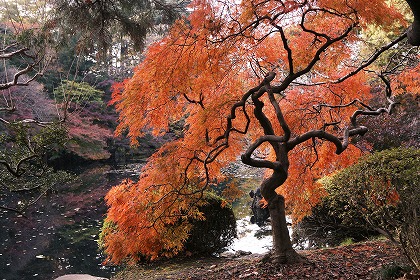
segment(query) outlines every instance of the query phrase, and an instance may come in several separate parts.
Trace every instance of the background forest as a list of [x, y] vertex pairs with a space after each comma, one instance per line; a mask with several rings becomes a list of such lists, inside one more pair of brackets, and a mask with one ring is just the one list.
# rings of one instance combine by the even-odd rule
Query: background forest
[[[235, 5], [222, 1], [217, 5], [211, 1], [110, 1], [0, 0], [0, 217], [1, 225], [0, 273], [4, 279], [24, 279], [30, 277], [54, 277], [67, 273], [90, 273], [107, 277], [116, 269], [110, 265], [167, 259], [175, 256], [219, 254], [237, 234], [232, 208], [251, 189], [260, 187], [268, 210], [282, 197], [284, 212], [293, 218], [293, 241], [293, 249], [340, 245], [344, 240], [360, 241], [382, 234], [403, 249], [413, 270], [420, 268], [419, 193], [419, 81], [418, 16], [420, 9], [413, 1], [374, 1], [377, 10], [351, 7], [333, 1], [253, 1]], [[301, 259], [277, 243], [285, 238], [274, 230], [274, 261], [289, 263]], [[277, 164], [286, 167], [286, 178], [275, 183], [274, 197], [265, 186], [280, 173]], [[95, 250], [85, 267], [75, 267], [80, 259], [88, 259], [86, 250]], [[274, 173], [245, 170], [240, 161], [252, 167], [269, 169]], [[60, 243], [79, 245], [58, 251]], [[331, 153], [342, 148], [340, 157]], [[97, 266], [106, 259], [109, 266]], [[329, 26], [336, 21], [335, 30]]]

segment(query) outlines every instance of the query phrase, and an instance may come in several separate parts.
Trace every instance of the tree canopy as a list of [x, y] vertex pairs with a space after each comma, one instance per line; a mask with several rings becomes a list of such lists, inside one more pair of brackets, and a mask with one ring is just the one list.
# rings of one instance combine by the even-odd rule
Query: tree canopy
[[[184, 1], [151, 1], [107, 0], [77, 1], [49, 0], [48, 2], [55, 11], [49, 23], [52, 27], [60, 29], [65, 36], [74, 37], [78, 38], [78, 47], [92, 53], [96, 53], [98, 57], [104, 58], [115, 52], [118, 47], [127, 51], [128, 45], [136, 50], [141, 50], [144, 46], [147, 35], [160, 29], [165, 30], [167, 25], [173, 22], [183, 12], [186, 5]], [[129, 40], [122, 40], [123, 37], [131, 39]]]
[[[135, 145], [137, 138], [148, 132], [158, 135], [165, 133], [172, 123], [183, 122], [183, 136], [168, 143], [155, 153], [144, 168], [137, 183], [126, 181], [109, 192], [106, 199], [109, 206], [108, 217], [118, 228], [105, 238], [105, 248], [112, 262], [138, 259], [139, 254], [153, 259], [163, 256], [171, 256], [180, 252], [191, 228], [190, 219], [204, 219], [198, 208], [205, 190], [227, 178], [224, 168], [240, 158], [247, 165], [268, 170], [266, 178], [261, 185], [261, 192], [269, 207], [272, 221], [276, 259], [281, 262], [292, 262], [298, 259], [291, 246], [286, 226], [284, 200], [296, 220], [301, 219], [324, 194], [324, 190], [316, 183], [319, 178], [355, 162], [369, 146], [356, 146], [354, 140], [368, 132], [368, 128], [360, 124], [359, 119], [391, 112], [396, 104], [391, 93], [414, 91], [418, 84], [418, 52], [406, 46], [408, 22], [394, 1], [308, 1], [248, 1], [238, 2], [201, 0], [190, 3], [190, 16], [176, 21], [166, 37], [149, 47], [144, 60], [135, 70], [133, 77], [114, 87], [113, 102], [121, 115], [117, 134], [128, 133]], [[385, 31], [390, 39], [378, 48], [372, 48], [365, 35], [373, 28]], [[375, 107], [369, 105], [369, 99], [378, 94], [383, 95], [383, 105]]]

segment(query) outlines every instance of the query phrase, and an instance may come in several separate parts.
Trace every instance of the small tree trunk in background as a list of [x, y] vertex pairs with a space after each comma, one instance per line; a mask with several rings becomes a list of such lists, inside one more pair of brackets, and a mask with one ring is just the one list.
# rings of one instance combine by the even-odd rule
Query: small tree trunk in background
[[264, 180], [261, 186], [261, 192], [264, 198], [267, 200], [268, 204], [272, 227], [273, 243], [273, 261], [280, 263], [292, 263], [301, 262], [305, 259], [299, 255], [293, 248], [290, 238], [286, 220], [285, 205], [285, 200], [283, 196], [279, 195], [275, 192], [275, 189], [282, 184], [283, 184], [287, 177], [287, 175], [274, 171], [272, 176]]

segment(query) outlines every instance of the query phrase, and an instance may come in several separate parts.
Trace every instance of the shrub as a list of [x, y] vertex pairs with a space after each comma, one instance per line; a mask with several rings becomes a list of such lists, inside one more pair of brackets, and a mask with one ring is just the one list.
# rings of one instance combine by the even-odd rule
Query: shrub
[[349, 207], [347, 201], [343, 200], [340, 195], [334, 195], [331, 191], [328, 196], [323, 198], [322, 202], [314, 207], [311, 214], [305, 217], [297, 224], [293, 228], [292, 238], [295, 245], [300, 248], [309, 247], [316, 247], [337, 246], [350, 239], [356, 242], [362, 241], [374, 236], [378, 235], [377, 231], [369, 228], [363, 218], [357, 215], [353, 215], [354, 211]]
[[231, 244], [232, 240], [236, 237], [236, 220], [232, 208], [227, 205], [223, 206], [223, 202], [221, 198], [213, 194], [208, 194], [206, 197], [207, 204], [199, 208], [204, 215], [206, 219], [193, 221], [193, 226], [188, 239], [185, 245], [186, 250], [200, 254], [209, 254], [221, 252], [226, 247]]
[[85, 82], [79, 82], [67, 80], [63, 80], [59, 86], [54, 90], [54, 98], [60, 102], [65, 101], [70, 101], [78, 104], [82, 104], [92, 102], [97, 102], [101, 104], [103, 103], [102, 99], [104, 94], [105, 93], [101, 90], [96, 89]]
[[[331, 220], [336, 218], [340, 226], [349, 227], [348, 230], [360, 227], [366, 231], [375, 230], [393, 241], [401, 244], [407, 256], [417, 268], [420, 268], [420, 193], [419, 189], [420, 183], [420, 150], [412, 148], [408, 149], [402, 148], [397, 148], [376, 153], [365, 157], [356, 164], [343, 170], [332, 176], [321, 180], [329, 194], [315, 210], [309, 220], [317, 221], [317, 215], [321, 214], [319, 221]], [[322, 227], [322, 222], [317, 226]]]

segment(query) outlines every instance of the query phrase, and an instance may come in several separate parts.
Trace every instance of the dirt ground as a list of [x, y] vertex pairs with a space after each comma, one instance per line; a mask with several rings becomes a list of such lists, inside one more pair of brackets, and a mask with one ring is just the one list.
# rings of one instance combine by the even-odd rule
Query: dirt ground
[[128, 268], [113, 277], [112, 280], [165, 279], [267, 279], [286, 279], [290, 280], [299, 279], [402, 279], [420, 279], [419, 275], [409, 271], [410, 267], [408, 260], [402, 255], [402, 250], [389, 242], [390, 241], [373, 241], [332, 248], [302, 251], [298, 252], [307, 258], [307, 262], [291, 265], [276, 265], [270, 262], [265, 262], [264, 256], [255, 254], [237, 257], [185, 258], [167, 261], [155, 264], [140, 265]]

